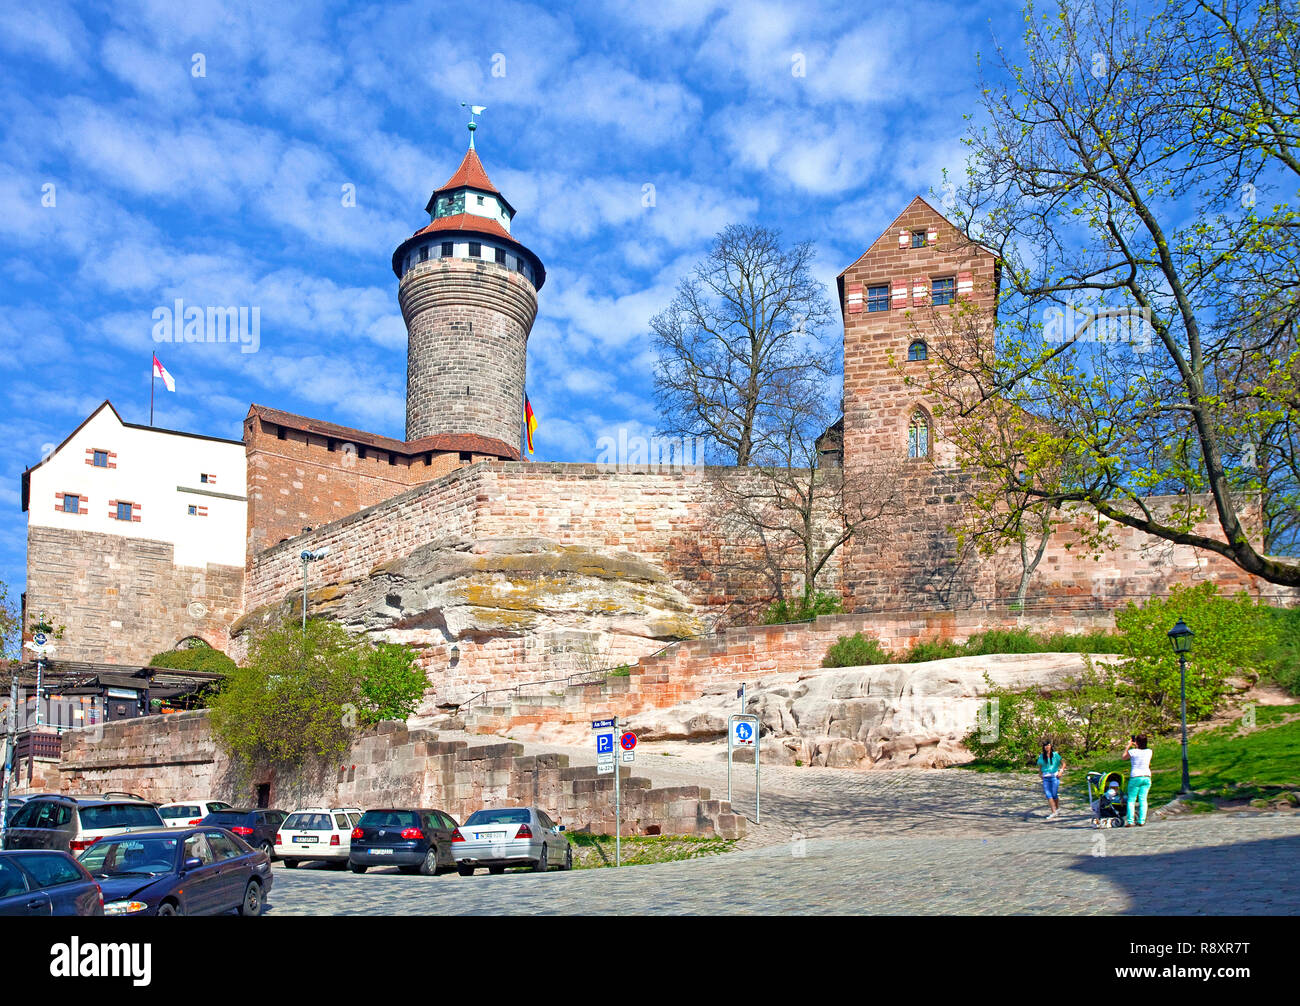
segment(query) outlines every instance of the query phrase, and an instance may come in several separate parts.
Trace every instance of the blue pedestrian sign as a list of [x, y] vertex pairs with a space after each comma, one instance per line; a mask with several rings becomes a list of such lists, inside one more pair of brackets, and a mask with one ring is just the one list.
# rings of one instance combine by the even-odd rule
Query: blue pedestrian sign
[[734, 742], [739, 745], [751, 745], [754, 743], [755, 731], [754, 725], [750, 722], [742, 720], [734, 723], [733, 727], [734, 735]]
[[597, 735], [597, 754], [612, 754], [614, 750], [614, 733], [601, 733]]

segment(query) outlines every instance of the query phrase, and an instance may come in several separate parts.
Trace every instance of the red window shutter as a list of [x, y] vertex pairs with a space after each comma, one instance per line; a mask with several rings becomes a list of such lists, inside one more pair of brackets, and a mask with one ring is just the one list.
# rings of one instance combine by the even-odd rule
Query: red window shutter
[[919, 307], [924, 306], [928, 302], [929, 296], [929, 282], [926, 276], [912, 278], [912, 298], [913, 306]]
[[930, 226], [927, 230], [927, 235], [926, 240], [928, 246], [933, 246], [938, 244], [939, 233], [937, 226]]
[[900, 310], [905, 309], [908, 305], [909, 296], [908, 283], [906, 279], [897, 279], [892, 282], [891, 297], [891, 308], [894, 310]]
[[899, 234], [899, 249], [906, 249], [910, 247], [911, 239], [911, 232], [907, 229], [900, 229]]
[[847, 304], [849, 313], [860, 313], [863, 309], [863, 285], [859, 283], [848, 285], [847, 291]]
[[969, 296], [973, 294], [973, 273], [968, 271], [957, 273], [956, 292], [958, 296]]

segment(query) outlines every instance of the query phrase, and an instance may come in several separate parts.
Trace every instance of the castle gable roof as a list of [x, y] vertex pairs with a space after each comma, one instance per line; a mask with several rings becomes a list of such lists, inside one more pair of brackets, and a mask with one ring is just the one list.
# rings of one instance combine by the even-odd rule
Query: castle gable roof
[[[881, 252], [896, 250], [898, 246], [896, 232], [901, 226], [914, 227], [919, 224], [941, 224], [953, 234], [966, 241], [965, 235], [946, 217], [922, 197], [918, 195], [900, 212], [882, 233], [860, 256], [842, 270], [839, 275], [840, 279], [865, 260]], [[971, 250], [997, 258], [995, 252], [983, 245], [972, 243]]]

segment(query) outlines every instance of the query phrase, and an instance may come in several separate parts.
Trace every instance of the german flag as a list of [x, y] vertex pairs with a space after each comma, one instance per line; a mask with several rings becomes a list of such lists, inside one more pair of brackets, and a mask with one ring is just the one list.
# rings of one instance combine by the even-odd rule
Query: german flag
[[533, 438], [533, 433], [537, 425], [537, 421], [530, 402], [526, 394], [525, 399], [525, 423], [527, 447], [528, 454], [532, 455], [534, 451]]

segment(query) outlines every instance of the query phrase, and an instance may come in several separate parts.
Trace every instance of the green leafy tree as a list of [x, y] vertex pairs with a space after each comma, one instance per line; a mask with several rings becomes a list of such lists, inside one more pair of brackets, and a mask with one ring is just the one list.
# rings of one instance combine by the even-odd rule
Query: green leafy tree
[[304, 631], [292, 620], [260, 634], [252, 642], [247, 663], [231, 672], [211, 705], [212, 726], [217, 736], [230, 753], [249, 763], [291, 766], [344, 753], [352, 745], [359, 730], [387, 718], [405, 719], [416, 708], [426, 684], [410, 650], [394, 644], [375, 644], [351, 635], [337, 623], [312, 618]]
[[1127, 658], [1119, 672], [1131, 687], [1133, 700], [1148, 718], [1145, 725], [1159, 732], [1170, 730], [1180, 721], [1180, 666], [1167, 634], [1180, 617], [1195, 632], [1194, 649], [1187, 662], [1186, 686], [1188, 722], [1201, 720], [1212, 714], [1226, 691], [1226, 679], [1234, 675], [1253, 676], [1265, 667], [1263, 654], [1276, 639], [1277, 629], [1267, 608], [1243, 592], [1233, 597], [1220, 596], [1214, 583], [1205, 583], [1190, 587], [1176, 586], [1167, 598], [1152, 598], [1141, 605], [1131, 603], [1115, 615]]

